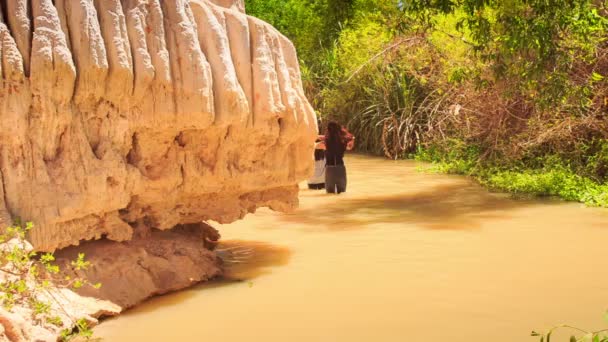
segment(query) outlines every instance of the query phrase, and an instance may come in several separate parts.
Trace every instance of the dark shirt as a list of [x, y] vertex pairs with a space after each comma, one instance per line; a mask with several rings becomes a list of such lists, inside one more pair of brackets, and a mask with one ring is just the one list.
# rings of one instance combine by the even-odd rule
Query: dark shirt
[[345, 144], [338, 140], [327, 140], [326, 143], [325, 157], [326, 159], [326, 165], [332, 166], [337, 165], [344, 165], [343, 157], [346, 150], [346, 144]]

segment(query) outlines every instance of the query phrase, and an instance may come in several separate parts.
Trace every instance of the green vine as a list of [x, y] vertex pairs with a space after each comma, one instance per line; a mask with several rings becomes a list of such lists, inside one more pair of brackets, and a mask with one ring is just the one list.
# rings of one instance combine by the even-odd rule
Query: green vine
[[[540, 338], [540, 342], [550, 342], [552, 337], [553, 333], [557, 331], [566, 329], [571, 330], [576, 332], [576, 334], [571, 335], [569, 341], [572, 342], [608, 342], [608, 329], [606, 329], [595, 331], [589, 331], [576, 327], [569, 325], [564, 324], [552, 328], [546, 333], [540, 333], [532, 330], [531, 336]], [[608, 322], [608, 313], [606, 313], [605, 317]]]

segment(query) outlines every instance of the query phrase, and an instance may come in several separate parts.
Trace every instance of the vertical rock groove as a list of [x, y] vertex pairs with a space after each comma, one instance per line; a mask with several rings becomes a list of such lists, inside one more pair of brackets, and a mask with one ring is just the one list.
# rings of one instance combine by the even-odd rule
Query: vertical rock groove
[[[50, 0], [33, 0], [32, 9], [35, 13], [36, 20], [32, 22], [33, 38], [31, 44], [33, 53], [30, 66], [32, 71], [30, 79], [31, 105], [29, 112], [30, 122], [29, 129], [32, 134], [41, 137], [41, 139], [34, 139], [33, 142], [42, 153], [45, 161], [54, 159], [59, 146], [59, 136], [71, 120], [65, 114], [57, 112], [58, 108], [67, 103], [66, 99], [71, 97], [73, 83], [74, 69], [64, 68], [65, 74], [59, 77], [68, 83], [59, 81], [57, 72], [62, 66], [61, 61], [54, 61], [58, 59], [56, 47], [61, 46], [60, 37], [56, 34], [59, 27], [58, 19]], [[43, 121], [53, 122], [51, 125], [44, 125]], [[49, 89], [48, 84], [56, 85]], [[64, 94], [66, 89], [69, 94]]]
[[211, 125], [214, 119], [212, 80], [209, 65], [200, 47], [191, 9], [187, 0], [178, 0], [174, 1], [162, 1], [162, 8], [164, 16], [165, 28], [176, 101], [177, 115], [184, 115], [187, 111], [192, 112], [195, 107], [199, 109], [194, 118], [197, 124], [205, 127]]
[[[7, 226], [12, 224], [11, 219], [10, 210], [7, 206], [7, 201], [5, 189], [4, 179], [2, 169], [0, 166], [0, 222], [3, 226]], [[0, 154], [0, 163], [2, 158]]]
[[61, 25], [62, 30], [64, 33], [65, 39], [69, 50], [71, 51], [71, 38], [67, 21], [67, 17], [64, 0], [53, 0], [53, 5], [56, 6], [56, 10], [57, 10]]
[[224, 11], [225, 23], [230, 49], [230, 53], [239, 83], [247, 99], [248, 107], [248, 113], [247, 126], [250, 127], [253, 125], [253, 90], [252, 67], [252, 54], [248, 22], [246, 16], [238, 14], [233, 11]]
[[129, 96], [133, 88], [133, 69], [130, 42], [127, 32], [126, 21], [122, 6], [120, 0], [95, 0], [94, 3], [99, 20], [102, 35], [105, 48], [107, 55], [109, 70], [104, 98], [121, 107], [125, 107], [129, 101]]
[[28, 0], [7, 0], [7, 24], [16, 43], [23, 60], [24, 73], [29, 76], [29, 66], [31, 51], [31, 39], [32, 35], [31, 18], [31, 7]]
[[192, 8], [194, 17], [197, 24], [198, 38], [203, 52], [209, 61], [213, 78], [213, 85], [215, 117], [215, 124], [221, 126], [233, 124], [246, 124], [249, 112], [249, 106], [243, 90], [239, 84], [232, 58], [225, 23], [225, 18], [222, 11], [212, 6], [208, 6], [198, 2], [192, 2]]
[[77, 69], [77, 76], [75, 92], [75, 102], [84, 109], [89, 110], [95, 106], [104, 93], [106, 84], [105, 82], [108, 69], [108, 64], [105, 46], [103, 40], [96, 10], [92, 0], [81, 0], [77, 1], [69, 0], [57, 0], [62, 2], [65, 9], [71, 40], [72, 38], [71, 47]]

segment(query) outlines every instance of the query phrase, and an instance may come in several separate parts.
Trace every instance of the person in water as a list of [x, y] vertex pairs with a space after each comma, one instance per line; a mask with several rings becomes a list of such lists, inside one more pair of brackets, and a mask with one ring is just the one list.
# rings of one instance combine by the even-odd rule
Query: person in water
[[351, 150], [354, 146], [355, 137], [339, 124], [335, 122], [330, 122], [327, 126], [327, 131], [325, 135], [325, 158], [326, 162], [325, 177], [325, 188], [327, 193], [335, 193], [339, 194], [346, 191], [347, 179], [346, 170], [343, 158], [346, 150]]
[[325, 149], [324, 136], [320, 134], [315, 141], [315, 146], [314, 157], [315, 159], [314, 174], [308, 181], [308, 188], [314, 190], [320, 190], [325, 189], [325, 167], [326, 169], [325, 160]]

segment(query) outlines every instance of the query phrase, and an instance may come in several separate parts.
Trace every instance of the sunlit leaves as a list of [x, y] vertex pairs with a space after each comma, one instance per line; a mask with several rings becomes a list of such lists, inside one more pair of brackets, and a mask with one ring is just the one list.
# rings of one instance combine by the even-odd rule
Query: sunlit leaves
[[434, 16], [440, 13], [452, 13], [461, 9], [466, 15], [455, 25], [460, 31], [468, 30], [478, 52], [485, 58], [493, 60], [497, 65], [497, 71], [501, 72], [520, 64], [528, 69], [527, 76], [532, 77], [539, 76], [534, 70], [541, 70], [549, 64], [553, 65], [558, 57], [568, 52], [561, 48], [567, 46], [570, 40], [581, 42], [590, 42], [589, 46], [579, 46], [583, 48], [592, 48], [596, 40], [604, 37], [608, 22], [606, 18], [599, 15], [597, 9], [591, 0], [517, 0], [509, 1], [487, 0], [412, 0], [404, 2], [403, 11], [416, 13], [420, 19], [432, 25]]
[[[56, 258], [52, 253], [37, 254], [26, 239], [28, 233], [35, 226], [30, 222], [23, 224], [17, 219], [14, 225], [5, 229], [5, 233], [0, 236], [0, 270], [3, 274], [0, 284], [0, 303], [4, 309], [11, 311], [18, 306], [21, 312], [25, 310], [31, 312], [31, 320], [36, 324], [44, 326], [49, 324], [59, 327], [64, 326], [70, 322], [64, 323], [64, 319], [73, 319], [68, 317], [61, 318], [58, 314], [65, 315], [65, 310], [61, 309], [63, 304], [57, 300], [54, 292], [61, 288], [71, 288], [76, 289], [88, 286], [98, 289], [102, 284], [91, 284], [87, 279], [79, 277], [75, 278], [66, 275], [62, 279], [56, 275], [60, 273], [60, 266], [56, 264]], [[67, 329], [62, 334], [62, 340], [66, 340], [75, 335], [90, 337], [92, 333], [86, 321], [80, 320], [74, 322], [76, 329]], [[90, 262], [85, 260], [85, 255], [81, 253], [77, 258], [70, 263], [74, 271], [85, 270], [90, 266]]]
[[85, 257], [84, 253], [79, 253], [77, 259], [71, 262], [72, 266], [77, 270], [85, 270], [90, 266], [90, 262], [86, 261], [85, 262]]
[[605, 77], [602, 75], [596, 72], [593, 72], [591, 77], [592, 81], [597, 82], [602, 81]]
[[608, 335], [606, 335], [607, 330], [596, 331], [592, 332], [586, 331], [577, 327], [572, 326], [568, 325], [561, 325], [553, 328], [547, 333], [540, 333], [532, 330], [531, 337], [539, 337], [540, 342], [550, 342], [551, 340], [552, 334], [558, 330], [564, 330], [562, 329], [572, 330], [580, 333], [579, 338], [575, 335], [571, 335], [569, 339], [570, 342], [608, 342]]

